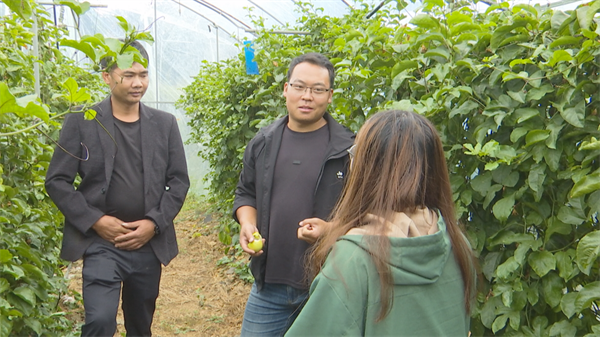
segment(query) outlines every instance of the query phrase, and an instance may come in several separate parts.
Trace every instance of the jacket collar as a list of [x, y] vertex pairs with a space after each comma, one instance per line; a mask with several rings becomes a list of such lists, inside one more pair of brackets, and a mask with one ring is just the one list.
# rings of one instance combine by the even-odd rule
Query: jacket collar
[[[94, 109], [97, 113], [96, 117], [98, 125], [97, 129], [104, 155], [106, 181], [109, 186], [111, 180], [117, 148], [116, 140], [114, 138], [114, 127], [113, 114], [110, 95], [94, 107]], [[158, 134], [158, 127], [153, 119], [154, 115], [153, 110], [140, 102], [140, 121], [142, 149], [142, 156], [144, 172], [152, 172], [152, 161], [156, 146], [155, 134]], [[150, 174], [144, 174], [144, 189], [150, 187]]]

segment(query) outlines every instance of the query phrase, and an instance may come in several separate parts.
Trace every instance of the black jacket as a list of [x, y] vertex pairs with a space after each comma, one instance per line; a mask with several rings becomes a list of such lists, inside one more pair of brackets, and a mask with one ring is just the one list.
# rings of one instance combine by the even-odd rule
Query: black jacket
[[[48, 168], [45, 185], [48, 194], [65, 217], [64, 233], [61, 254], [61, 258], [72, 261], [79, 260], [97, 235], [90, 227], [106, 213], [106, 194], [112, 176], [116, 147], [112, 138], [114, 127], [110, 97], [93, 107], [97, 114], [98, 121], [102, 123], [106, 130], [95, 120], [85, 120], [82, 112], [70, 114], [65, 118], [58, 143], [69, 152], [83, 159], [89, 154], [89, 160], [83, 161], [75, 158], [57, 147]], [[145, 211], [146, 217], [151, 219], [160, 227], [160, 234], [152, 238], [149, 242], [155, 254], [162, 264], [166, 265], [177, 255], [178, 251], [173, 221], [183, 204], [190, 184], [188, 176], [184, 150], [176, 119], [172, 114], [157, 110], [140, 103], [140, 111]], [[76, 190], [73, 184], [78, 174], [82, 179]]]
[[[243, 206], [251, 206], [257, 209], [257, 227], [264, 239], [268, 240], [269, 234], [270, 201], [274, 170], [284, 128], [288, 121], [288, 115], [263, 128], [257, 134], [249, 143], [246, 148], [243, 159], [243, 168], [235, 192], [233, 211], [233, 217], [239, 223], [236, 214], [237, 209]], [[315, 193], [312, 217], [324, 219], [328, 218], [339, 197], [347, 171], [349, 160], [347, 149], [353, 145], [355, 136], [350, 130], [335, 121], [327, 112], [324, 116], [329, 130], [330, 138], [325, 157], [315, 188]], [[260, 257], [252, 258], [250, 267], [259, 290], [263, 287], [266, 267], [266, 258], [269, 252], [265, 245], [264, 252]]]

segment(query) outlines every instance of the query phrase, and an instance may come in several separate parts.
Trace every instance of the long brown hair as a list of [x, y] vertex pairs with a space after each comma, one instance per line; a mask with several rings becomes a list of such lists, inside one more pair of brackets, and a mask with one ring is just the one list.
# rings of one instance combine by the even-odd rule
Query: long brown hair
[[[419, 208], [426, 207], [433, 210], [439, 210], [445, 221], [455, 256], [461, 271], [464, 285], [465, 310], [470, 311], [470, 304], [474, 288], [474, 260], [472, 252], [457, 223], [448, 171], [441, 140], [434, 126], [426, 118], [415, 113], [403, 111], [384, 111], [376, 114], [367, 120], [358, 133], [349, 175], [340, 199], [332, 214], [332, 226], [326, 230], [309, 252], [307, 263], [308, 273], [312, 278], [318, 273], [336, 240], [353, 228], [364, 225], [366, 214], [375, 214], [391, 221], [394, 212], [402, 212], [411, 213]], [[390, 258], [390, 245], [385, 226], [379, 226], [376, 235], [369, 235], [364, 237], [369, 247], [370, 253], [379, 275], [381, 286], [381, 310], [376, 321], [381, 320], [387, 316], [393, 303], [393, 279], [388, 262]]]

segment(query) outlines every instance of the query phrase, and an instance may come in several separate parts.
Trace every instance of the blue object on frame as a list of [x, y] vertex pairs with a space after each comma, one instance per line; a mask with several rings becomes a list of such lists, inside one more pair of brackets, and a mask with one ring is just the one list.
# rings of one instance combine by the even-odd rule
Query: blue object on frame
[[254, 59], [255, 55], [254, 53], [254, 49], [252, 48], [253, 42], [251, 41], [244, 41], [244, 46], [246, 67], [246, 71], [248, 75], [257, 75], [259, 74], [258, 65]]

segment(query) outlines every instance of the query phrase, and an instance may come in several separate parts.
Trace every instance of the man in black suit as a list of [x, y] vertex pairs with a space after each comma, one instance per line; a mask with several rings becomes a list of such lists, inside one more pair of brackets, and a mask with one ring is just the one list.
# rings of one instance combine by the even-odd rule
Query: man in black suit
[[[121, 69], [115, 66], [102, 74], [103, 79], [110, 89], [111, 95], [92, 108], [97, 112], [96, 120], [85, 120], [82, 112], [70, 114], [65, 118], [59, 141], [61, 149], [57, 148], [49, 165], [46, 180], [46, 190], [65, 217], [64, 233], [61, 257], [72, 262], [83, 257], [83, 296], [86, 317], [81, 336], [113, 336], [116, 330], [116, 317], [120, 293], [122, 285], [122, 307], [128, 336], [151, 336], [151, 327], [160, 280], [162, 264], [166, 266], [178, 253], [173, 220], [181, 208], [189, 187], [189, 181], [183, 145], [175, 117], [165, 112], [151, 108], [140, 102], [148, 86], [148, 69], [135, 61], [129, 69]], [[149, 59], [142, 45], [134, 41], [133, 45], [144, 58]], [[78, 187], [73, 188], [77, 175], [81, 178]]]

